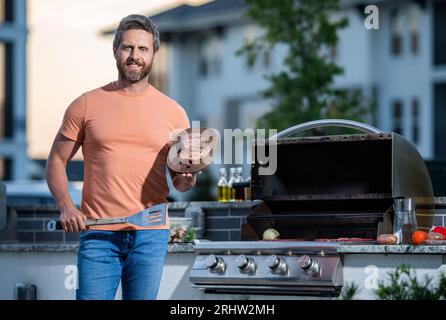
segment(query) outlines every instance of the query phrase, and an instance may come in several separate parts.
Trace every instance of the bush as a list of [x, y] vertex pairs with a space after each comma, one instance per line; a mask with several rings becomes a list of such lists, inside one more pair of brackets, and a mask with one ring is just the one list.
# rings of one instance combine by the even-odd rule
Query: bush
[[[375, 290], [375, 293], [380, 300], [444, 300], [446, 297], [446, 277], [444, 273], [440, 274], [438, 285], [434, 286], [431, 277], [426, 276], [423, 282], [420, 283], [416, 277], [410, 266], [403, 264], [397, 268], [394, 272], [389, 273], [391, 283], [387, 284], [381, 281], [378, 285], [378, 289]], [[352, 301], [358, 290], [359, 286], [352, 284], [348, 284], [344, 286], [339, 299]]]
[[436, 300], [445, 299], [446, 295], [446, 277], [442, 272], [437, 286], [432, 285], [432, 278], [426, 276], [424, 281], [420, 283], [408, 265], [402, 265], [390, 274], [390, 284], [386, 285], [381, 282], [378, 286], [378, 288], [375, 292], [379, 299], [384, 300]]

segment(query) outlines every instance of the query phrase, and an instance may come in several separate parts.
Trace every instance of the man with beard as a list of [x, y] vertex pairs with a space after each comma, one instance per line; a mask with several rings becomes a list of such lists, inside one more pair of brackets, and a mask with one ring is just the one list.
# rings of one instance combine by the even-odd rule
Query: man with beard
[[[127, 223], [85, 227], [85, 219], [94, 219], [127, 217], [157, 204], [167, 203], [168, 190], [166, 175], [166, 161], [172, 133], [190, 127], [187, 115], [181, 106], [149, 84], [148, 77], [159, 48], [159, 32], [154, 23], [145, 16], [131, 15], [122, 19], [116, 32], [113, 44], [113, 52], [119, 74], [118, 80], [83, 94], [72, 102], [66, 110], [61, 126], [56, 136], [47, 162], [46, 175], [49, 187], [60, 210], [60, 222], [66, 232], [81, 232], [78, 256], [78, 288], [76, 294], [77, 299], [114, 299], [118, 286], [121, 280], [123, 299], [155, 299], [158, 293], [163, 266], [166, 258], [169, 233], [169, 224], [166, 213], [163, 222], [145, 228]], [[84, 181], [81, 211], [75, 207], [67, 190], [68, 181], [65, 167], [81, 145], [84, 158]], [[187, 191], [195, 185], [197, 179], [191, 174], [175, 174], [170, 172], [173, 185], [179, 191]]]

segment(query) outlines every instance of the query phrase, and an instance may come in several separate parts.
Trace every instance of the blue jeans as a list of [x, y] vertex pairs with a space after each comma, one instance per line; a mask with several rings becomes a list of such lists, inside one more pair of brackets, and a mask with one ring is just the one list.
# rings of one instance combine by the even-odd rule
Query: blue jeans
[[121, 280], [123, 300], [152, 300], [156, 299], [160, 284], [163, 267], [166, 261], [169, 230], [109, 231], [102, 231], [91, 230], [81, 232], [80, 239], [80, 246], [78, 254], [78, 288], [76, 292], [76, 300], [113, 300]]

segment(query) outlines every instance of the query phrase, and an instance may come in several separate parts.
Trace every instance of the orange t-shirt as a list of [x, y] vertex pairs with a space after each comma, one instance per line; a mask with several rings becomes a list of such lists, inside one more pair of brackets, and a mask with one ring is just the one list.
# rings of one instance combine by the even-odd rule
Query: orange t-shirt
[[[129, 94], [115, 88], [114, 84], [110, 83], [102, 87], [85, 93], [72, 102], [65, 112], [59, 132], [69, 139], [82, 142], [82, 151], [84, 158], [84, 180], [82, 196], [82, 211], [88, 219], [111, 218], [129, 216], [158, 203], [165, 203], [169, 192], [166, 175], [166, 161], [169, 148], [169, 138], [172, 131], [190, 127], [189, 119], [184, 109], [173, 100], [151, 86], [141, 94]], [[90, 227], [99, 230], [164, 229], [169, 229], [168, 217], [166, 225], [144, 228], [126, 224], [107, 225]]]

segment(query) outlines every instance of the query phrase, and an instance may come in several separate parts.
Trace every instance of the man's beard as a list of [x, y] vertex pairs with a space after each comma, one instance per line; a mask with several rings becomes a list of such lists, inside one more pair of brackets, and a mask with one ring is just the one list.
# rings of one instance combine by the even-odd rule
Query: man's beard
[[[132, 83], [135, 83], [142, 80], [143, 79], [149, 74], [152, 68], [153, 63], [153, 59], [152, 59], [149, 65], [145, 66], [145, 64], [141, 62], [139, 62], [135, 60], [127, 60], [126, 62], [122, 63], [121, 61], [117, 60], [117, 66], [120, 76], [126, 80]], [[130, 64], [135, 62], [138, 66], [142, 66], [142, 69], [138, 72], [126, 70], [126, 66]]]

